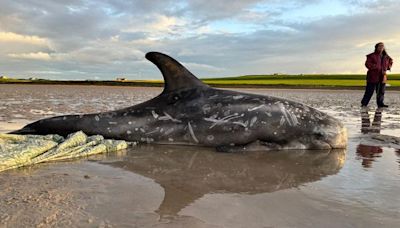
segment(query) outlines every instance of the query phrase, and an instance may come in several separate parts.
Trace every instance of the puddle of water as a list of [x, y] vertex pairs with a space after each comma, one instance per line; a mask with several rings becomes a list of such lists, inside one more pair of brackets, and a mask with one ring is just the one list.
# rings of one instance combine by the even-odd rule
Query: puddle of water
[[[397, 190], [400, 186], [400, 148], [396, 145], [373, 139], [376, 134], [400, 136], [400, 92], [389, 92], [386, 96], [390, 109], [376, 110], [372, 104], [369, 110], [359, 110], [359, 100], [362, 96], [362, 91], [277, 90], [267, 89], [241, 89], [242, 91], [284, 97], [302, 102], [327, 112], [343, 121], [348, 128], [349, 140], [347, 151], [298, 151], [238, 154], [222, 154], [208, 148], [180, 146], [141, 146], [113, 155], [92, 157], [87, 160], [83, 160], [46, 164], [0, 173], [0, 224], [15, 226], [37, 225], [42, 226], [70, 226], [91, 227], [95, 226], [216, 227], [396, 227], [400, 222], [400, 198]], [[98, 112], [127, 107], [151, 98], [161, 92], [161, 88], [145, 88], [74, 86], [0, 85], [0, 108], [0, 126], [0, 133], [18, 128], [28, 122], [55, 114]]]

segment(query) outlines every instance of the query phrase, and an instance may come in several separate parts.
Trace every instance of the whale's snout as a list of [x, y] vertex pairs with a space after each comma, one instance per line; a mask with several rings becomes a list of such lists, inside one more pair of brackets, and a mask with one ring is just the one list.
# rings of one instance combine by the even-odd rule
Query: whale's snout
[[315, 141], [319, 142], [319, 144], [323, 144], [333, 149], [343, 149], [347, 147], [347, 140], [348, 140], [346, 127], [342, 126], [344, 125], [338, 121], [333, 121], [335, 122], [332, 122], [328, 125], [324, 125], [316, 127], [315, 127], [313, 132], [316, 136]]
[[336, 127], [336, 132], [328, 138], [328, 142], [334, 150], [335, 149], [343, 149], [347, 147], [347, 141], [348, 139], [346, 126], [345, 128], [341, 123], [340, 125]]

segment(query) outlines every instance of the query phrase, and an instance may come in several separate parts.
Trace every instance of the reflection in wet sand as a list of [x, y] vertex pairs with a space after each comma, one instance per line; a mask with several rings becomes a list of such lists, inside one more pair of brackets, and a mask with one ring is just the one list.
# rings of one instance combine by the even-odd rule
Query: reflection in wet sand
[[[364, 134], [374, 133], [379, 134], [381, 130], [382, 117], [382, 113], [383, 109], [379, 108], [374, 111], [375, 112], [372, 124], [371, 123], [369, 113], [367, 109], [361, 109], [361, 132]], [[356, 152], [358, 159], [362, 159], [362, 166], [365, 168], [371, 168], [372, 164], [375, 160], [375, 158], [377, 158], [381, 157], [381, 153], [383, 152], [382, 148], [378, 146], [373, 146], [369, 145], [359, 144], [357, 147]]]
[[[385, 140], [389, 140], [390, 136], [381, 135], [383, 110], [382, 108], [377, 108], [375, 111], [373, 121], [371, 125], [371, 123], [369, 114], [368, 109], [364, 108], [361, 111], [361, 132], [366, 135], [372, 135], [372, 139]], [[362, 166], [365, 168], [372, 168], [373, 162], [377, 161], [376, 158], [382, 157], [383, 150], [382, 146], [372, 145], [368, 145], [361, 143], [357, 147], [356, 151], [357, 159], [362, 160]], [[398, 149], [394, 152], [397, 153]]]
[[367, 109], [362, 109], [361, 112], [361, 131], [363, 134], [374, 133], [380, 133], [381, 130], [382, 118], [383, 109], [379, 108], [375, 110], [375, 112], [373, 121], [371, 126], [369, 113]]
[[374, 161], [376, 161], [376, 158], [382, 157], [381, 153], [382, 155], [383, 150], [382, 148], [378, 146], [374, 146], [359, 144], [357, 147], [357, 151], [356, 151], [358, 158], [362, 160], [362, 166], [365, 168], [371, 168]]
[[150, 178], [163, 187], [165, 191], [165, 197], [157, 212], [162, 216], [173, 216], [196, 200], [206, 194], [219, 192], [228, 193], [239, 193], [252, 194], [276, 191], [296, 187], [306, 183], [316, 181], [328, 175], [336, 174], [344, 164], [346, 150], [318, 151], [281, 151], [277, 153], [256, 152], [245, 154], [231, 154], [217, 153], [206, 148], [200, 148], [176, 146], [143, 146], [130, 151], [119, 161], [107, 163], [115, 167], [119, 167]]

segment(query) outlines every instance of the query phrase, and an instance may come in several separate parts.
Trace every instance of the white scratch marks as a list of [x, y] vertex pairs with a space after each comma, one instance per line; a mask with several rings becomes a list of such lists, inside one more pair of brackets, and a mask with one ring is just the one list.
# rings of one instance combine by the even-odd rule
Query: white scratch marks
[[159, 116], [153, 109], [151, 112], [154, 118], [157, 119]]
[[199, 143], [199, 141], [196, 137], [192, 127], [189, 121], [188, 124], [188, 128], [191, 135], [193, 139], [196, 143]]
[[155, 133], [159, 131], [159, 127], [158, 127], [154, 130], [146, 133], [146, 135], [149, 135]]
[[257, 121], [257, 116], [255, 116], [251, 119], [250, 123], [250, 127], [252, 127]]
[[239, 125], [245, 128], [247, 128], [247, 126], [248, 122], [242, 123], [244, 122], [236, 121], [231, 123], [238, 125]]
[[174, 118], [168, 114], [169, 113], [164, 112], [164, 116], [161, 116], [157, 119], [162, 120], [170, 120], [177, 123], [181, 123], [183, 121]]
[[[291, 126], [295, 126], [299, 124], [299, 123], [295, 115], [287, 110], [286, 109], [283, 105], [284, 104], [278, 104], [279, 107], [283, 115], [285, 121]], [[284, 121], [283, 122], [281, 118], [281, 126], [284, 122]]]
[[209, 118], [205, 118], [203, 119], [210, 122], [214, 122], [213, 123], [210, 127], [210, 129], [217, 125], [219, 125], [230, 122], [231, 120], [242, 117], [243, 116], [245, 115], [243, 114], [239, 116], [239, 115], [240, 114], [236, 113], [228, 116], [226, 116], [220, 119], [216, 119], [211, 117]]
[[261, 108], [266, 107], [266, 105], [265, 104], [261, 104], [261, 105], [251, 108], [248, 109], [248, 111], [251, 111], [249, 112], [257, 110]]

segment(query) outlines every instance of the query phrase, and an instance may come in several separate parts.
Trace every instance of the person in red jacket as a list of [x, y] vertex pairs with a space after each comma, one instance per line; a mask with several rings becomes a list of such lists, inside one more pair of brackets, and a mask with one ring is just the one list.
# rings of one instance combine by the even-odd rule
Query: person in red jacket
[[387, 76], [386, 71], [391, 69], [393, 62], [392, 58], [388, 55], [382, 42], [380, 42], [375, 45], [375, 51], [367, 56], [367, 61], [366, 59], [365, 65], [368, 69], [367, 76], [367, 82], [364, 95], [361, 103], [362, 107], [366, 107], [368, 104], [375, 90], [376, 90], [377, 103], [378, 107], [387, 107], [389, 106], [384, 104], [384, 96]]

